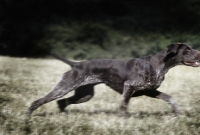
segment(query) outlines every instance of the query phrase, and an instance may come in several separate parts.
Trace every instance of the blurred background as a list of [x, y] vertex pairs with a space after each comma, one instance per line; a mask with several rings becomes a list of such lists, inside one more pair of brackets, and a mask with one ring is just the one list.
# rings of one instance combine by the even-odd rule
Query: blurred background
[[122, 1], [117, 0], [113, 1], [107, 0], [0, 0], [0, 55], [19, 57], [49, 57], [51, 52], [57, 53], [71, 59], [76, 59], [80, 60], [84, 59], [103, 58], [129, 58], [152, 54], [165, 48], [169, 44], [179, 42], [184, 42], [190, 44], [196, 49], [200, 49], [200, 0], [132, 0], [128, 1], [126, 0]]

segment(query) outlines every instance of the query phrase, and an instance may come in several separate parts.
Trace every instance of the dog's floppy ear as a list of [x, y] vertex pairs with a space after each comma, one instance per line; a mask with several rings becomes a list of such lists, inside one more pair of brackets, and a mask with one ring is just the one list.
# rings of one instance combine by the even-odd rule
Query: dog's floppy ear
[[171, 44], [167, 46], [168, 50], [167, 49], [167, 54], [173, 53], [173, 54], [177, 53], [178, 50], [181, 46], [181, 44]]
[[181, 48], [182, 44], [178, 43], [176, 44], [171, 44], [167, 46], [167, 54], [164, 60], [166, 61], [169, 60], [169, 59], [174, 57], [180, 48]]

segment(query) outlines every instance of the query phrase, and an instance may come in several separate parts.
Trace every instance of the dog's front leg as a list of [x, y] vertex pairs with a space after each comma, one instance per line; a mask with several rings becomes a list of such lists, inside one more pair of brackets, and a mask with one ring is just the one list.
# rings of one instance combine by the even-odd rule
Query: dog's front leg
[[120, 116], [126, 115], [125, 114], [127, 110], [127, 107], [131, 97], [132, 97], [133, 92], [134, 94], [134, 89], [133, 88], [129, 82], [130, 81], [126, 81], [124, 84], [123, 94], [122, 95], [122, 99], [120, 107], [119, 117]]

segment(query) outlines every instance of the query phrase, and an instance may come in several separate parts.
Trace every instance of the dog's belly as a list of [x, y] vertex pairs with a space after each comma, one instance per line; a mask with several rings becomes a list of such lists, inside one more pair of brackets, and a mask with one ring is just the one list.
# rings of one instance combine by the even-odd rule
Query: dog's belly
[[[121, 94], [123, 93], [124, 86], [124, 82], [128, 80], [126, 79], [130, 76], [121, 74], [123, 75], [116, 74], [119, 72], [100, 72], [100, 73], [95, 75], [100, 81], [101, 79], [101, 83], [104, 83], [111, 88], [117, 92]], [[146, 76], [143, 78], [138, 78], [140, 79], [135, 78], [132, 80], [130, 80], [130, 84], [133, 89], [137, 91], [144, 90], [148, 90], [157, 89], [160, 85], [163, 80], [164, 80], [164, 76], [161, 76], [157, 77], [157, 74], [151, 74]]]
[[122, 79], [118, 78], [113, 78], [111, 79], [103, 79], [102, 83], [103, 82], [104, 83], [115, 91], [121, 94], [123, 93], [124, 81]]
[[[121, 94], [123, 93], [124, 85], [124, 80], [117, 79], [119, 80], [104, 80], [103, 83], [104, 83], [111, 88], [117, 92]], [[142, 85], [137, 86], [133, 86], [131, 87], [137, 91], [146, 90], [158, 89], [156, 88], [160, 87], [161, 81], [155, 81], [157, 82], [153, 81], [155, 82], [147, 82]]]
[[123, 82], [122, 84], [120, 83], [104, 83], [115, 91], [121, 94], [123, 93]]

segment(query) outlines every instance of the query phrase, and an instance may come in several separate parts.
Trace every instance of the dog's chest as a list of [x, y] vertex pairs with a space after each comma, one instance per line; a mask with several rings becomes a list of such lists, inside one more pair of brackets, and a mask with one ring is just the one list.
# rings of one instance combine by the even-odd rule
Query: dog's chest
[[161, 70], [152, 68], [151, 66], [150, 69], [146, 70], [145, 69], [144, 76], [144, 80], [147, 88], [148, 87], [158, 88], [164, 79], [164, 75], [162, 74]]

